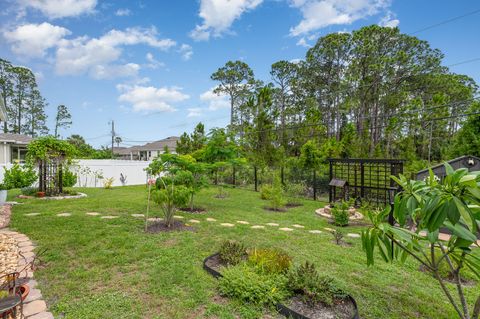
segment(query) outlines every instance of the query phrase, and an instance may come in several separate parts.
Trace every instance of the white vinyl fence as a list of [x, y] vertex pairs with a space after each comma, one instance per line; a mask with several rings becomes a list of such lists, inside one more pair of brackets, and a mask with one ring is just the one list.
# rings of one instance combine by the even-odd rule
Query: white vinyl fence
[[[75, 160], [73, 165], [68, 169], [78, 175], [76, 187], [103, 187], [105, 179], [114, 178], [113, 185], [114, 186], [139, 185], [147, 183], [147, 174], [145, 170], [151, 162], [147, 161], [112, 160], [111, 160], [92, 160], [88, 159], [84, 160]], [[10, 164], [0, 164], [0, 183], [3, 182], [5, 168], [9, 169], [14, 165], [9, 163]]]
[[69, 169], [73, 172], [77, 174], [77, 187], [102, 187], [105, 180], [109, 178], [114, 178], [113, 185], [114, 186], [139, 185], [147, 183], [147, 174], [145, 170], [151, 162], [147, 161], [110, 160], [76, 160], [74, 165]]

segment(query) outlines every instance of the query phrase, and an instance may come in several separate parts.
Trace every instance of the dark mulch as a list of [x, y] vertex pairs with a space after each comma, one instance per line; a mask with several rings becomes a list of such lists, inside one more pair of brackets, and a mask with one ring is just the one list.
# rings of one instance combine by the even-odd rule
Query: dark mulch
[[219, 255], [215, 255], [207, 260], [205, 264], [209, 267], [218, 272], [220, 272], [221, 268], [221, 267], [225, 266], [222, 263], [220, 258]]
[[287, 208], [291, 208], [300, 207], [304, 205], [301, 203], [287, 203], [286, 206]]
[[189, 207], [186, 207], [178, 209], [181, 210], [183, 212], [195, 214], [199, 214], [207, 212], [206, 211], [206, 209], [199, 207], [193, 207], [193, 209]]
[[190, 226], [186, 226], [183, 222], [176, 220], [174, 220], [173, 224], [169, 227], [168, 228], [164, 221], [154, 222], [156, 223], [151, 223], [148, 227], [147, 231], [150, 233], [166, 232], [177, 231], [193, 231], [194, 227]]
[[309, 306], [302, 301], [300, 297], [296, 296], [288, 301], [285, 305], [296, 312], [302, 315], [311, 319], [350, 319], [354, 317], [355, 311], [355, 307], [352, 301], [348, 299], [337, 299], [333, 306], [327, 306], [320, 303], [313, 306]]
[[268, 206], [264, 206], [263, 208], [268, 211], [277, 212], [286, 212], [287, 210], [287, 208], [278, 208], [276, 209]]

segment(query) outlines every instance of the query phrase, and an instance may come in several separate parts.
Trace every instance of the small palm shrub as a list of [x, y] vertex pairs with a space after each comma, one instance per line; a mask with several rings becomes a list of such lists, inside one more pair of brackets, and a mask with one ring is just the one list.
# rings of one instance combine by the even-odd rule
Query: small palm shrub
[[336, 229], [332, 231], [331, 230], [332, 237], [333, 235], [334, 240], [337, 245], [341, 245], [343, 241], [344, 234], [343, 231]]
[[159, 178], [157, 181], [157, 186], [159, 179], [162, 186], [162, 188], [157, 189], [152, 192], [152, 197], [154, 202], [160, 205], [162, 211], [164, 216], [164, 221], [167, 227], [171, 227], [173, 224], [175, 212], [177, 211], [178, 207], [184, 207], [188, 203], [190, 195], [190, 190], [186, 187], [182, 185], [175, 185], [171, 183], [169, 184], [163, 181], [163, 178]]
[[222, 263], [228, 265], [237, 265], [247, 257], [246, 247], [240, 242], [231, 240], [228, 240], [223, 242], [220, 248], [219, 253], [219, 257]]
[[301, 297], [302, 301], [308, 305], [313, 306], [319, 303], [331, 306], [336, 299], [344, 299], [347, 295], [335, 282], [331, 277], [320, 275], [315, 268], [314, 264], [310, 263], [308, 261], [288, 273], [288, 286], [291, 291]]
[[112, 177], [110, 178], [106, 178], [103, 183], [104, 189], [112, 189], [113, 184], [114, 180], [114, 178]]
[[241, 301], [258, 305], [274, 305], [287, 297], [289, 293], [286, 285], [287, 281], [285, 276], [280, 274], [269, 274], [256, 271], [257, 270], [243, 263], [236, 266], [227, 268], [223, 273], [223, 278], [220, 279], [219, 284], [220, 292], [225, 296], [237, 299]]
[[332, 215], [334, 223], [337, 226], [343, 227], [348, 225], [349, 223], [349, 215], [350, 217], [349, 210], [350, 206], [349, 202], [345, 201], [340, 201], [342, 202], [337, 202], [332, 208]]
[[292, 258], [286, 253], [278, 249], [256, 249], [256, 248], [249, 252], [248, 257], [248, 263], [260, 271], [266, 273], [286, 273], [290, 268], [292, 264]]

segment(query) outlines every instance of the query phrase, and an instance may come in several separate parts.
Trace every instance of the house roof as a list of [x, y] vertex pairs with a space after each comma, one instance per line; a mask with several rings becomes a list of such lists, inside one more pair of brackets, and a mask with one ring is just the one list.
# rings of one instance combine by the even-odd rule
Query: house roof
[[124, 155], [132, 153], [130, 152], [147, 151], [162, 151], [166, 145], [170, 151], [175, 151], [176, 147], [176, 144], [180, 137], [172, 136], [167, 138], [142, 145], [133, 146], [128, 148], [114, 148], [114, 153], [120, 155]]
[[[480, 158], [475, 156], [466, 155], [459, 157], [458, 157], [448, 161], [446, 162], [451, 165], [455, 163], [469, 159], [474, 159], [477, 163], [480, 162]], [[445, 162], [443, 162], [441, 163], [431, 167], [432, 170], [443, 167]], [[417, 176], [419, 174], [421, 174], [429, 171], [429, 168], [427, 168], [417, 172]]]
[[30, 136], [22, 134], [10, 133], [0, 133], [0, 142], [5, 142], [19, 144], [28, 144], [33, 140]]

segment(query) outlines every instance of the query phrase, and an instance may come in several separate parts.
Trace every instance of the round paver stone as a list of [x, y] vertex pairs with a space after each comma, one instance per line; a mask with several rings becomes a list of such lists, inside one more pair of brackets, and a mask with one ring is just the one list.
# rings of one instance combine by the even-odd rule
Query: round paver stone
[[222, 223], [219, 225], [226, 227], [233, 227], [236, 225], [229, 223]]
[[32, 316], [46, 311], [47, 309], [45, 301], [41, 300], [37, 300], [23, 305], [23, 315], [26, 317]]
[[158, 222], [163, 220], [162, 218], [154, 217], [150, 218], [148, 218], [147, 221], [152, 222]]
[[292, 226], [296, 228], [305, 228], [305, 226], [297, 224], [293, 224]]
[[61, 213], [56, 215], [59, 217], [67, 217], [71, 216], [71, 213]]
[[33, 216], [37, 216], [41, 214], [39, 213], [29, 213], [24, 215], [25, 216], [30, 216], [28, 217]]
[[119, 218], [119, 216], [107, 215], [106, 216], [102, 216], [99, 218], [104, 219], [114, 219]]
[[93, 216], [97, 216], [101, 214], [97, 212], [96, 212], [87, 212], [86, 215]]
[[309, 233], [315, 234], [319, 234], [323, 232], [320, 230], [310, 230]]
[[144, 216], [144, 214], [131, 214], [132, 217], [139, 218], [143, 218]]
[[194, 223], [200, 223], [200, 221], [195, 219], [191, 219], [187, 222]]
[[336, 231], [334, 229], [330, 228], [324, 228], [324, 230], [331, 232]]
[[278, 227], [280, 225], [277, 223], [267, 223], [266, 225], [270, 226], [274, 226]]
[[206, 218], [206, 221], [211, 222], [213, 222], [218, 221], [214, 218]]
[[286, 228], [279, 228], [279, 230], [284, 231], [290, 232], [294, 230], [295, 229], [284, 227]]
[[360, 238], [361, 236], [359, 234], [353, 233], [348, 233], [347, 236], [353, 238]]
[[249, 222], [245, 221], [237, 221], [238, 224], [242, 224], [246, 225], [251, 224]]
[[266, 227], [262, 225], [254, 225], [250, 227], [253, 229], [263, 229]]
[[180, 215], [174, 215], [173, 217], [177, 219], [184, 219], [184, 217]]

